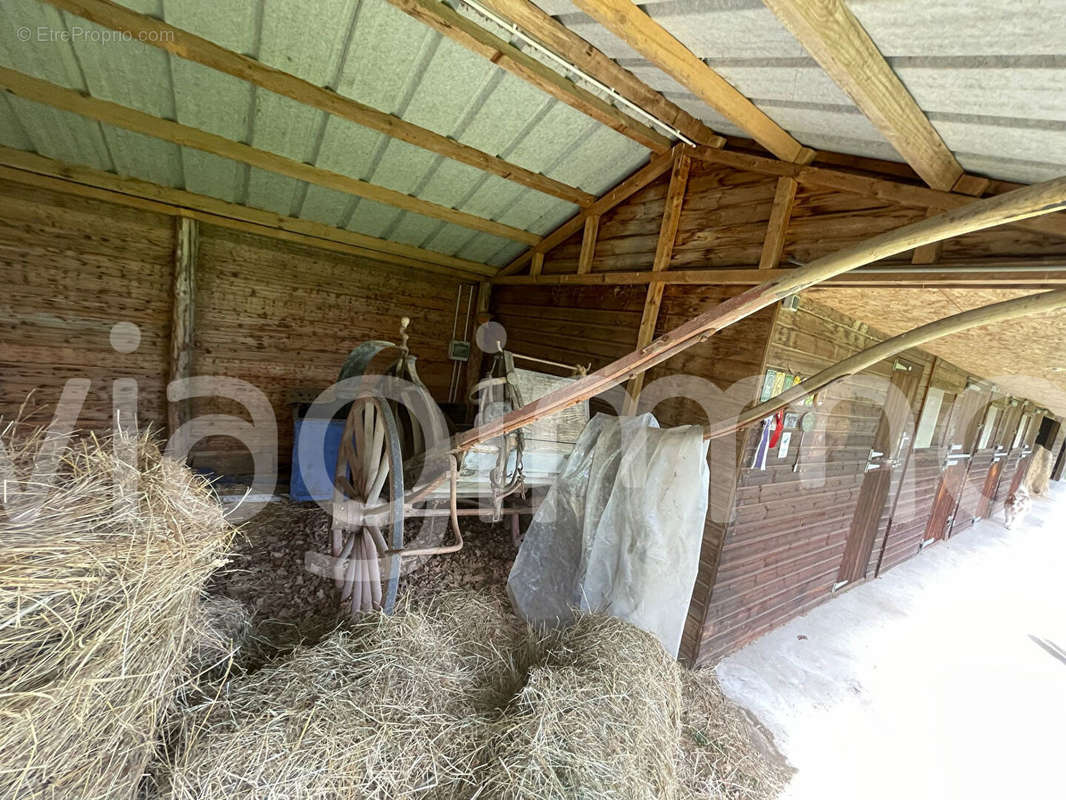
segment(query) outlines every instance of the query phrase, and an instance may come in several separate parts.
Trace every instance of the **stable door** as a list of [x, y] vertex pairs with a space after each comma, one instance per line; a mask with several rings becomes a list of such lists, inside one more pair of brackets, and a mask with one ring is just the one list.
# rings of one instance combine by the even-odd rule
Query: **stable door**
[[921, 376], [921, 367], [911, 362], [896, 358], [893, 364], [892, 384], [893, 390], [889, 392], [866, 466], [859, 497], [838, 575], [837, 587], [865, 577], [879, 526], [893, 482], [904, 464], [913, 438], [913, 421], [911, 414], [910, 402]]

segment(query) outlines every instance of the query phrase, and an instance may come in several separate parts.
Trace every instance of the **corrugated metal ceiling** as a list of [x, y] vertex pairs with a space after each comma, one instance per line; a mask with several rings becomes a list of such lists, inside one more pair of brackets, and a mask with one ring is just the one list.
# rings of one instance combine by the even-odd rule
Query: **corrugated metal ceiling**
[[[538, 90], [380, 0], [128, 0], [123, 4], [320, 85], [534, 171], [599, 195], [647, 159], [648, 150]], [[305, 162], [540, 234], [549, 232], [577, 210], [574, 205], [380, 134], [138, 42], [40, 40], [36, 30], [108, 32], [35, 0], [5, 0], [0, 11], [0, 65]], [[1066, 174], [1066, 0], [1004, 5], [1000, 0], [850, 0], [850, 6], [964, 167], [976, 173], [1009, 180], [1034, 181]], [[501, 266], [520, 252], [524, 245], [260, 170], [6, 95], [0, 99], [0, 143], [57, 158], [490, 264]], [[759, 0], [671, 0], [644, 4], [644, 10], [803, 143], [815, 147], [900, 161], [890, 145]], [[745, 135], [566, 0], [539, 0], [539, 5], [685, 109], [725, 134]], [[32, 41], [21, 41], [20, 27], [33, 30]]]
[[[648, 150], [548, 96], [380, 0], [256, 0], [127, 0], [124, 5], [419, 125], [598, 195], [641, 164]], [[4, 0], [0, 28], [0, 65], [266, 150], [539, 234], [548, 233], [577, 210], [574, 205], [391, 138], [136, 41], [41, 40], [36, 31], [108, 31], [33, 0]], [[521, 244], [267, 172], [220, 157], [98, 123], [6, 94], [0, 101], [0, 143], [76, 164], [82, 164], [436, 251], [494, 265], [504, 264], [524, 249]], [[33, 30], [32, 41], [21, 41], [19, 28]]]
[[[994, 178], [1034, 183], [1066, 173], [1066, 0], [1029, 0], [1013, 3], [991, 0], [847, 0], [848, 5], [966, 170]], [[639, 4], [645, 12], [724, 77], [803, 144], [817, 148], [900, 161], [899, 155], [760, 0], [672, 0]], [[628, 46], [577, 9], [569, 0], [535, 0], [539, 6], [717, 131], [734, 135], [745, 135]]]

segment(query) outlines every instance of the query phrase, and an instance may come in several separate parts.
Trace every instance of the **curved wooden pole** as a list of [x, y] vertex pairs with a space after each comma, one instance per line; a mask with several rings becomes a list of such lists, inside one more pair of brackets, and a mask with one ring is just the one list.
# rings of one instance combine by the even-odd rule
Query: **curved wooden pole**
[[973, 309], [941, 319], [886, 340], [833, 365], [770, 399], [744, 412], [737, 420], [712, 426], [703, 438], [712, 439], [733, 433], [776, 412], [840, 379], [856, 374], [891, 356], [933, 340], [977, 326], [1002, 322], [1024, 316], [1066, 308], [1066, 290], [1057, 290], [1001, 302]]
[[453, 442], [454, 450], [464, 451], [479, 443], [502, 435], [589, 398], [660, 363], [728, 326], [790, 295], [868, 263], [945, 239], [1061, 210], [1066, 208], [1066, 177], [1061, 177], [967, 205], [885, 233], [853, 246], [821, 258], [784, 276], [752, 288], [720, 304], [654, 340], [646, 346], [613, 362], [569, 386], [562, 388], [490, 422], [456, 436]]

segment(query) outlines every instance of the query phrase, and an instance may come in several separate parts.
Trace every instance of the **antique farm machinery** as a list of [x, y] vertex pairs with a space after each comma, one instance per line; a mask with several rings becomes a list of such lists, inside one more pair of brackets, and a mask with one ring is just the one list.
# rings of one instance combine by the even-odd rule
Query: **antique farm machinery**
[[[516, 369], [514, 354], [497, 353], [490, 375], [478, 385], [479, 418], [474, 428], [450, 436], [441, 414], [418, 377], [403, 325], [400, 344], [378, 341], [367, 342], [354, 349], [345, 364], [335, 392], [349, 403], [334, 476], [332, 556], [308, 552], [305, 564], [313, 571], [333, 576], [342, 590], [342, 604], [354, 614], [379, 609], [390, 613], [395, 603], [402, 559], [453, 552], [463, 547], [459, 517], [491, 510], [493, 518], [527, 509], [506, 507], [506, 502], [531, 486], [550, 484], [588, 418], [588, 399], [647, 370], [730, 325], [793, 294], [868, 263], [948, 238], [1066, 208], [1066, 177], [979, 201], [883, 234], [790, 271], [789, 275], [758, 285], [710, 309], [640, 348], [588, 375], [576, 369], [564, 377]], [[405, 542], [404, 519], [448, 519], [454, 540], [451, 544]], [[530, 468], [531, 441], [545, 446], [536, 471]], [[724, 428], [710, 433], [715, 436], [730, 432]], [[754, 413], [768, 413], [765, 404]]]

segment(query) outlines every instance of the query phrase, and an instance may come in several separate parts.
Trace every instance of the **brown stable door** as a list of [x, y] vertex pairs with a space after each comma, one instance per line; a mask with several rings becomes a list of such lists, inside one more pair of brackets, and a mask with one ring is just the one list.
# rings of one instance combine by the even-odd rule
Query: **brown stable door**
[[970, 463], [978, 440], [984, 413], [991, 397], [979, 389], [968, 388], [957, 396], [949, 428], [948, 448], [941, 477], [934, 500], [931, 515], [923, 538], [922, 547], [947, 536], [956, 515], [969, 470]]
[[911, 416], [910, 399], [916, 390], [922, 371], [918, 365], [901, 359], [895, 359], [891, 383], [893, 390], [889, 392], [866, 467], [857, 505], [840, 567], [837, 586], [865, 577], [877, 531], [890, 491], [894, 477], [902, 467], [913, 438], [913, 421]]

